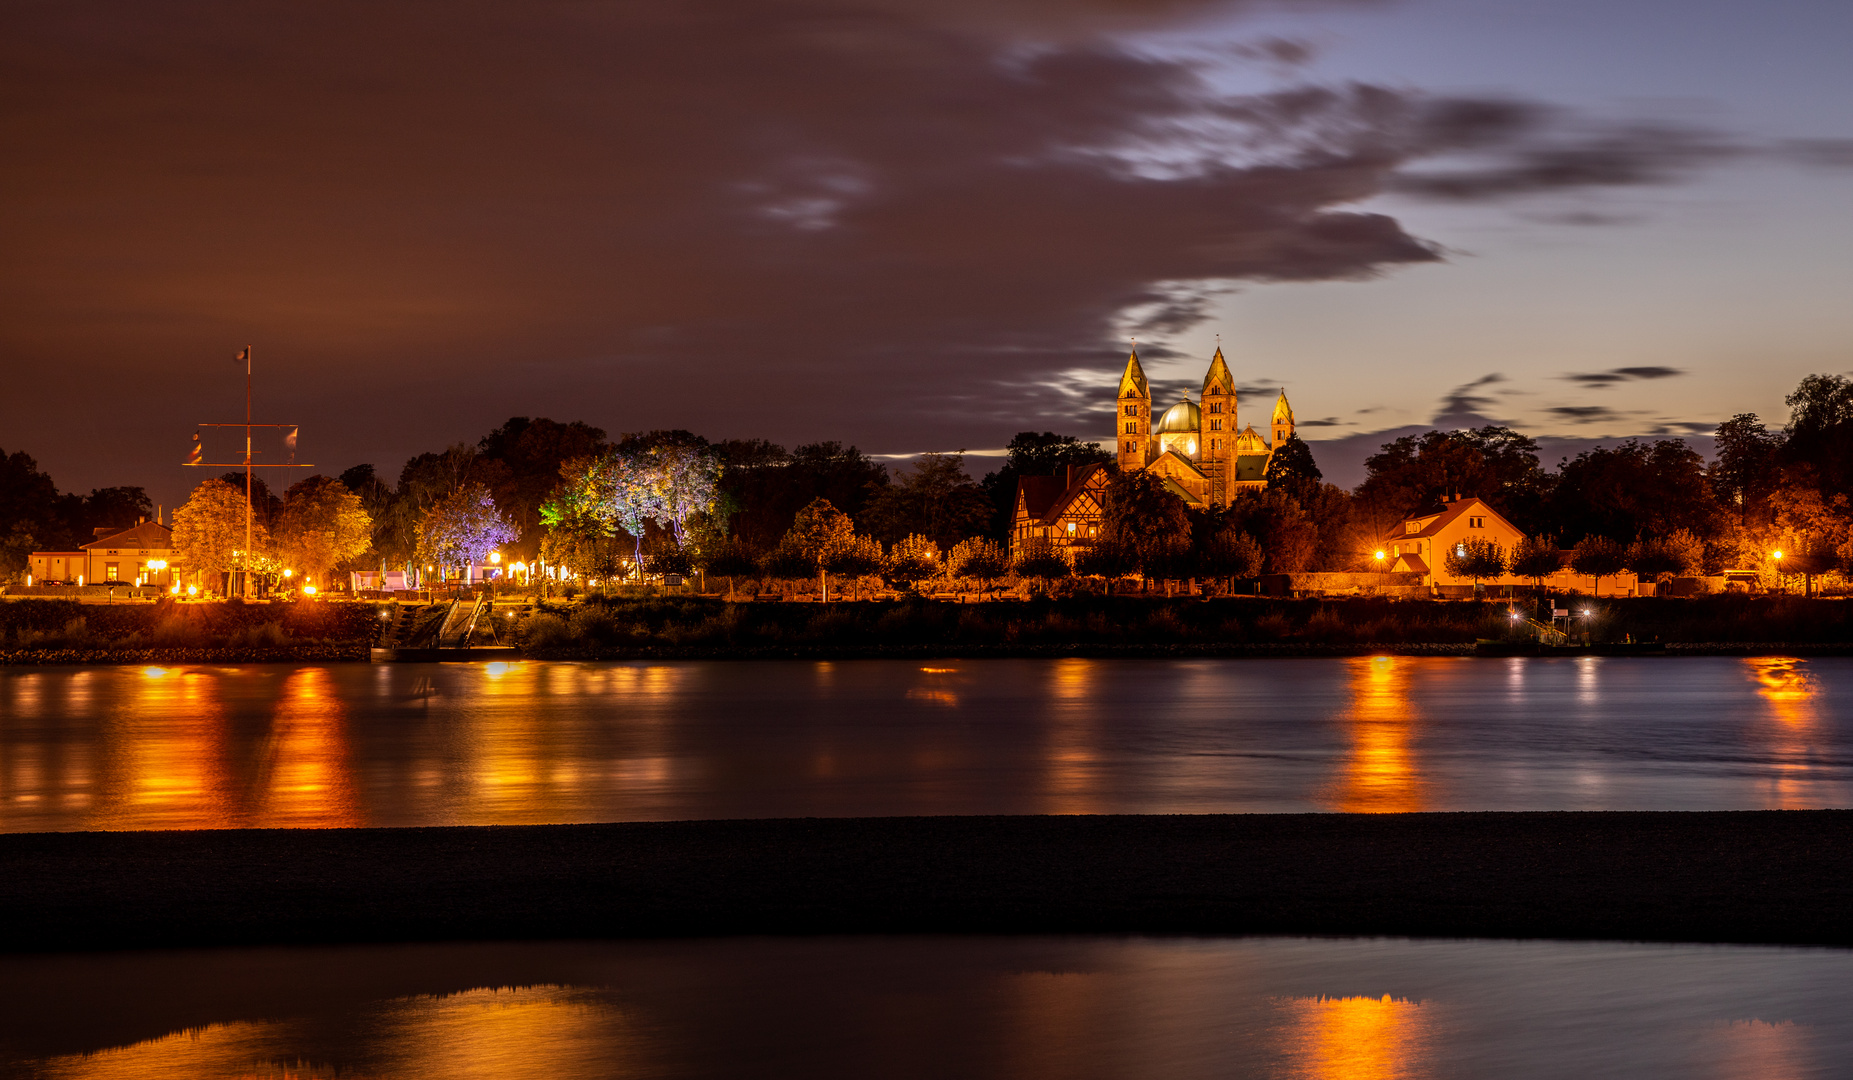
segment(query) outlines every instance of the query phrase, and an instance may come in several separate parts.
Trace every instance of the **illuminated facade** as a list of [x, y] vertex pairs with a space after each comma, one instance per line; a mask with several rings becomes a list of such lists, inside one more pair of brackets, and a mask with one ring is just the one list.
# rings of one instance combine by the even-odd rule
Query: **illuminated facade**
[[[1238, 428], [1237, 394], [1232, 374], [1218, 346], [1205, 377], [1198, 403], [1185, 396], [1167, 408], [1154, 422], [1150, 387], [1135, 350], [1129, 357], [1116, 394], [1116, 455], [1119, 471], [1151, 470], [1192, 509], [1227, 506], [1239, 491], [1265, 488], [1267, 467], [1274, 449], [1295, 432], [1293, 414], [1283, 390], [1274, 406], [1267, 437], [1251, 427]], [[1090, 545], [1099, 532], [1101, 507], [1111, 472], [1106, 466], [1091, 465], [1056, 476], [1020, 478], [1011, 535], [1014, 552], [1025, 540], [1046, 538], [1062, 549]]]
[[175, 579], [172, 529], [158, 522], [144, 521], [128, 529], [102, 528], [95, 530], [96, 539], [75, 552], [32, 552], [29, 558], [28, 571], [34, 583], [62, 582], [70, 584], [170, 586]]
[[1199, 403], [1183, 396], [1154, 420], [1152, 395], [1136, 351], [1130, 355], [1116, 395], [1117, 459], [1120, 471], [1151, 470], [1164, 479], [1167, 488], [1194, 508], [1227, 506], [1240, 490], [1265, 488], [1266, 469], [1275, 447], [1294, 434], [1294, 416], [1283, 390], [1278, 397], [1268, 426], [1272, 437], [1239, 425], [1237, 395], [1232, 375], [1218, 347], [1204, 376]]

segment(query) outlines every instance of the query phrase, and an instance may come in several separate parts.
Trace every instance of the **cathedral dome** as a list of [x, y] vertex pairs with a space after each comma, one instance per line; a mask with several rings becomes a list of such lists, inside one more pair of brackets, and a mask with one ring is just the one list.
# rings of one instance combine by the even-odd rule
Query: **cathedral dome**
[[1201, 427], [1200, 410], [1197, 405], [1186, 399], [1178, 402], [1166, 410], [1153, 432], [1156, 434], [1198, 432]]

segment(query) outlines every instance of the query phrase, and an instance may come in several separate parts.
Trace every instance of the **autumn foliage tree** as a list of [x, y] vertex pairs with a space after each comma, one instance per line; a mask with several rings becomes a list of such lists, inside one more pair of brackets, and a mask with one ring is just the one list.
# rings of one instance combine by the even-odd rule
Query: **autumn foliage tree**
[[[246, 552], [246, 499], [244, 490], [220, 478], [201, 483], [174, 514], [173, 541], [176, 558], [186, 569], [220, 578], [249, 560]], [[268, 552], [271, 538], [261, 521], [253, 521], [251, 543], [254, 553]]]
[[436, 504], [419, 523], [417, 531], [419, 555], [442, 568], [484, 563], [491, 552], [517, 538], [518, 532], [499, 512], [487, 487], [480, 484], [472, 484], [461, 489]]
[[315, 475], [294, 485], [287, 491], [277, 518], [276, 553], [286, 566], [297, 568], [308, 580], [325, 586], [334, 566], [365, 554], [372, 544], [372, 522], [359, 497], [338, 480]]

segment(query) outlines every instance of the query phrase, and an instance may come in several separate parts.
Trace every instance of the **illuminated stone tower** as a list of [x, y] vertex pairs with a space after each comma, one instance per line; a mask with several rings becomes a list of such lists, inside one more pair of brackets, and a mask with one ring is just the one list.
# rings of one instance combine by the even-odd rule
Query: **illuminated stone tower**
[[1204, 380], [1201, 395], [1200, 467], [1210, 481], [1210, 501], [1217, 506], [1228, 502], [1233, 450], [1233, 440], [1237, 430], [1237, 400], [1232, 376], [1218, 345]]
[[1277, 450], [1286, 439], [1294, 434], [1294, 421], [1292, 411], [1283, 389], [1279, 397], [1272, 416], [1272, 447]]
[[1149, 385], [1141, 366], [1135, 349], [1131, 354], [1121, 379], [1117, 398], [1118, 464], [1121, 471], [1137, 470], [1144, 467], [1149, 457], [1151, 417], [1151, 401]]

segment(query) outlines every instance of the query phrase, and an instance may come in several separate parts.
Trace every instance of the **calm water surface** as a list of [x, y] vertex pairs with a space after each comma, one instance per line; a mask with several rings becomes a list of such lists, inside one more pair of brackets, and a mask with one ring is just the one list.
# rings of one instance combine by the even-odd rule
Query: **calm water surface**
[[1538, 1078], [1785, 1080], [1853, 1074], [1853, 952], [1622, 944], [1270, 939], [875, 939], [415, 946], [0, 959], [0, 1076], [103, 1080], [256, 1077], [324, 1078], [837, 1077], [1161, 1078], [1266, 1077], [1335, 1080]]
[[563, 663], [0, 669], [0, 831], [525, 823], [828, 815], [1019, 813], [1812, 808], [1853, 806], [1853, 659], [1719, 658], [1468, 659], [1387, 657], [1297, 660]]

